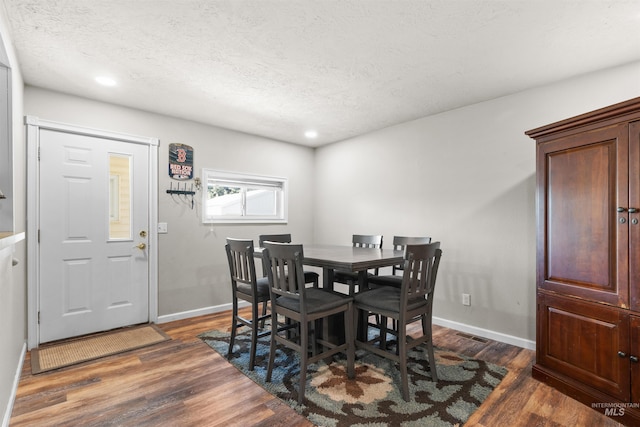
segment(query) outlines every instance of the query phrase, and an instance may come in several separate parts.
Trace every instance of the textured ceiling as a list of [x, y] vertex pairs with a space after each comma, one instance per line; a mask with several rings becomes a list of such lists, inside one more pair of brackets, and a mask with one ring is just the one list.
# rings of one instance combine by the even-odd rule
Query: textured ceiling
[[[23, 76], [27, 84], [305, 145], [319, 146], [406, 121], [509, 94], [581, 74], [640, 60], [640, 0], [227, 0], [2, 0]], [[119, 82], [115, 88], [98, 87], [93, 77], [107, 74]], [[311, 127], [320, 133], [315, 140], [307, 140], [302, 133]]]

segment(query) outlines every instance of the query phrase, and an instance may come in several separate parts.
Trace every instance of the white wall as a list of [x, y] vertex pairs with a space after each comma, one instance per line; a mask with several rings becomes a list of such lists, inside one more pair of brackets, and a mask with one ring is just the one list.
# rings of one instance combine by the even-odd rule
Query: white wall
[[[386, 248], [391, 244], [393, 235], [430, 236], [442, 244], [443, 254], [437, 285], [434, 316], [449, 322], [458, 322], [473, 332], [499, 338], [500, 334], [513, 342], [531, 346], [535, 336], [535, 142], [523, 134], [527, 130], [635, 97], [640, 96], [640, 63], [635, 63], [409, 122], [318, 149], [316, 157], [317, 180], [315, 233], [318, 243], [349, 243], [352, 234], [384, 234]], [[461, 305], [461, 293], [471, 293], [471, 307]]]
[[[224, 245], [226, 237], [252, 238], [257, 243], [258, 234], [290, 232], [297, 242], [311, 242], [313, 226], [314, 149], [276, 141], [179, 119], [94, 101], [28, 86], [25, 89], [25, 114], [49, 120], [143, 136], [160, 138], [159, 161], [159, 222], [168, 222], [168, 234], [159, 234], [159, 316], [168, 316], [230, 303], [230, 281]], [[166, 193], [172, 181], [175, 188], [177, 182], [168, 177], [168, 146], [171, 142], [191, 145], [194, 149], [194, 176], [200, 176], [203, 167], [229, 171], [285, 177], [289, 178], [290, 203], [288, 224], [268, 225], [205, 225], [201, 223], [200, 201], [198, 193], [195, 209]]]

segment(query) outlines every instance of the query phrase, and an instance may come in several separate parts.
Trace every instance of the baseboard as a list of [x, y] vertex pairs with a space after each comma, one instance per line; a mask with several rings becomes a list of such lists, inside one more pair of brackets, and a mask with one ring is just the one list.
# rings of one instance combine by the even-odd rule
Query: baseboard
[[9, 401], [7, 405], [5, 413], [3, 418], [2, 427], [8, 427], [12, 412], [22, 371], [27, 349], [27, 343], [25, 342], [22, 348], [21, 353], [15, 374]]
[[[454, 329], [459, 331], [505, 343], [527, 349], [536, 350], [535, 341], [527, 340], [517, 337], [461, 323], [433, 316], [433, 322], [434, 324]], [[158, 324], [195, 317], [229, 310], [232, 308], [231, 303], [216, 306], [212, 306], [199, 309], [160, 316], [158, 318]], [[249, 303], [242, 301], [239, 307], [249, 306]]]
[[498, 332], [477, 327], [437, 317], [434, 316], [432, 320], [433, 324], [453, 329], [473, 335], [494, 340], [519, 347], [532, 350], [536, 350], [536, 345], [535, 341], [525, 339], [505, 334]]
[[[175, 313], [166, 315], [158, 316], [157, 324], [165, 323], [173, 321], [186, 319], [199, 316], [221, 312], [231, 310], [232, 308], [232, 303], [229, 303], [216, 306], [211, 306], [198, 309]], [[240, 308], [251, 305], [249, 303], [244, 301], [239, 301], [239, 306]]]

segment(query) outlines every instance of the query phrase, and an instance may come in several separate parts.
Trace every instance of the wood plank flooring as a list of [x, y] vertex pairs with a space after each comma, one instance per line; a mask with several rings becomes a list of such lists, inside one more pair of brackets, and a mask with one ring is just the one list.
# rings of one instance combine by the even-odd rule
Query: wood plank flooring
[[[214, 329], [227, 329], [230, 323], [230, 312], [225, 312], [158, 325], [174, 339], [157, 345], [52, 372], [36, 375], [31, 375], [30, 354], [27, 354], [10, 422], [10, 427], [29, 426], [276, 426], [313, 426], [310, 422], [248, 379], [197, 337], [199, 333]], [[613, 427], [619, 424], [582, 404], [531, 378], [531, 369], [535, 352], [489, 340], [485, 343], [465, 337], [450, 329], [434, 326], [434, 342], [438, 346], [505, 366], [509, 369], [509, 374], [464, 426], [508, 426], [513, 427], [550, 426]]]

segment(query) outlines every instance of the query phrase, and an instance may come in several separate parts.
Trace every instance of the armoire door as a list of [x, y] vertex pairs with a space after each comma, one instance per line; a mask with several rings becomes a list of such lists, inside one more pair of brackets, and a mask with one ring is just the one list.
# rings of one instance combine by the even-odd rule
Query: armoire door
[[629, 207], [628, 211], [629, 221], [629, 279], [630, 301], [630, 309], [634, 311], [640, 311], [640, 120], [629, 124]]
[[640, 316], [630, 316], [630, 349], [629, 353], [631, 369], [631, 402], [640, 403]]
[[547, 294], [538, 294], [538, 314], [539, 342], [537, 342], [537, 363], [547, 369], [561, 374], [589, 387], [598, 390], [624, 402], [628, 402], [630, 397], [629, 350], [629, 330], [628, 317], [623, 310], [600, 304]]
[[[628, 169], [629, 146], [627, 124], [621, 124], [569, 136], [538, 145], [538, 170], [545, 172], [538, 174], [538, 221], [538, 288], [622, 307], [628, 307], [629, 301], [628, 249], [629, 239], [628, 204], [629, 200]], [[619, 213], [617, 208], [623, 208], [624, 212]]]

